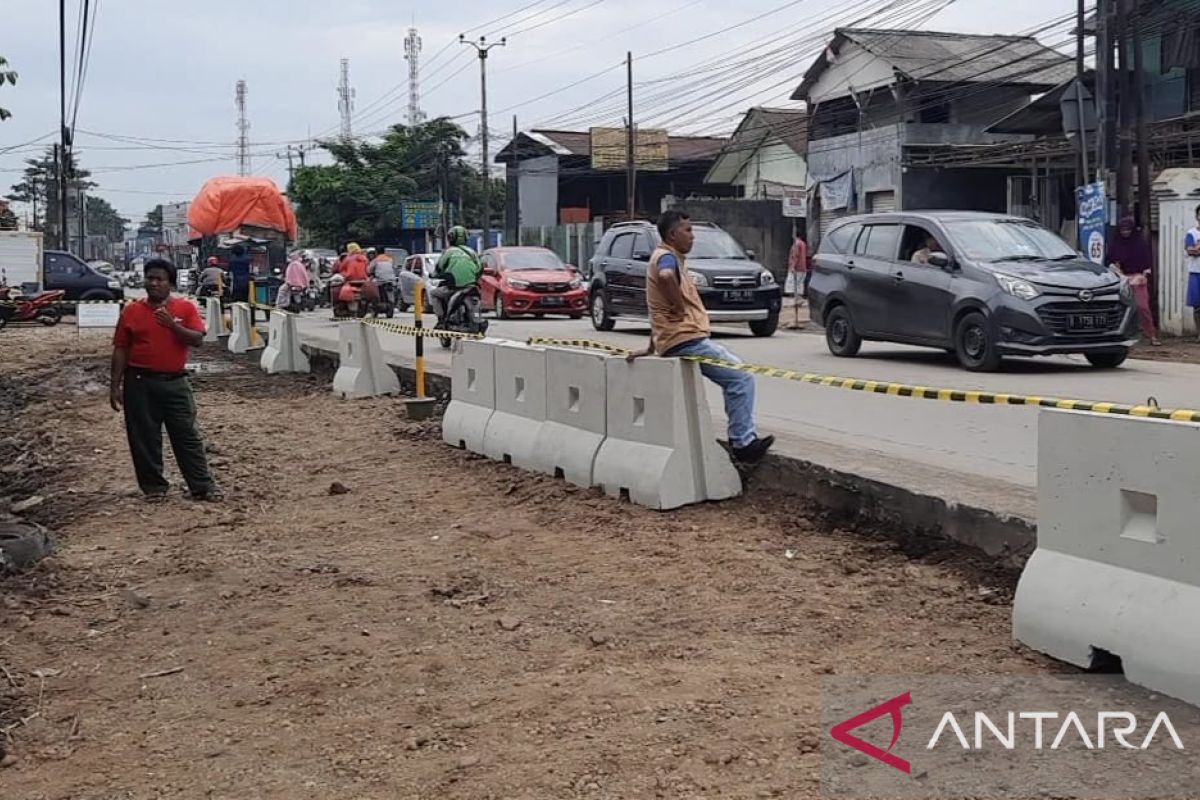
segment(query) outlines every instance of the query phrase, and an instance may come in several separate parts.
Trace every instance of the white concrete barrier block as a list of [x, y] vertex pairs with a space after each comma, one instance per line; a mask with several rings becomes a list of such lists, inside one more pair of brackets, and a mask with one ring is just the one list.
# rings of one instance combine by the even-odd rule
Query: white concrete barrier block
[[485, 341], [460, 340], [452, 358], [452, 399], [445, 412], [442, 423], [444, 441], [452, 446], [484, 455], [486, 431], [496, 408], [496, 381], [495, 354], [497, 343]]
[[218, 298], [210, 297], [206, 302], [205, 322], [206, 328], [205, 342], [218, 342], [221, 337], [229, 336], [229, 331], [226, 327], [223, 308]]
[[488, 422], [484, 442], [484, 454], [493, 460], [505, 462], [524, 469], [536, 470], [535, 448], [542, 427], [545, 423], [547, 391], [546, 350], [514, 342], [507, 342], [494, 347], [495, 386], [495, 410]]
[[582, 487], [594, 486], [593, 470], [596, 458], [607, 432], [606, 362], [608, 357], [596, 353], [548, 348], [546, 352], [546, 420], [539, 431], [534, 448], [534, 470], [559, 477]]
[[646, 358], [630, 363], [620, 357], [606, 360], [607, 435], [596, 457], [593, 478], [610, 496], [619, 497], [625, 492], [635, 504], [666, 510], [697, 502], [726, 499], [741, 494], [741, 480], [727, 453], [717, 443], [698, 365], [676, 359]]
[[1200, 425], [1092, 413], [1043, 410], [1039, 417], [1038, 458], [1038, 546], [1022, 573], [1013, 605], [1013, 636], [1027, 646], [1080, 667], [1089, 667], [1105, 654], [1119, 657], [1128, 681], [1200, 705], [1200, 632], [1194, 619], [1200, 596]]
[[384, 358], [378, 334], [378, 329], [358, 320], [340, 323], [339, 328], [339, 365], [333, 381], [333, 392], [337, 396], [346, 400], [401, 393], [399, 379]]
[[269, 375], [287, 372], [307, 373], [311, 371], [309, 359], [302, 349], [295, 316], [286, 312], [274, 312], [270, 319], [267, 345], [262, 354], [260, 365]]
[[236, 354], [243, 354], [252, 349], [254, 336], [250, 315], [250, 308], [248, 304], [240, 303], [235, 303], [230, 306], [230, 332], [227, 344], [229, 351]]

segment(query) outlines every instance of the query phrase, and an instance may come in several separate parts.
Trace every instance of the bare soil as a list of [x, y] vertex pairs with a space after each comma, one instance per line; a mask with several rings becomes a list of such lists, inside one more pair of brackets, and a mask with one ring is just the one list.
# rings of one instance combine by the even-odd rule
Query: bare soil
[[60, 550], [28, 573], [0, 578], [0, 794], [23, 800], [182, 798], [816, 798], [819, 682], [831, 674], [1045, 673], [1054, 667], [1012, 644], [1009, 619], [1012, 579], [952, 546], [922, 544], [898, 531], [862, 531], [824, 517], [801, 501], [753, 486], [737, 501], [660, 514], [448, 449], [435, 423], [408, 423], [400, 400], [337, 402], [319, 377], [266, 377], [248, 362], [214, 351], [197, 354], [206, 367], [195, 379], [202, 423], [226, 503], [198, 505], [179, 496], [153, 507], [137, 497], [119, 415], [106, 406], [106, 342], [66, 327], [15, 330], [0, 334], [0, 467], [0, 504], [43, 496], [29, 516], [56, 529]]

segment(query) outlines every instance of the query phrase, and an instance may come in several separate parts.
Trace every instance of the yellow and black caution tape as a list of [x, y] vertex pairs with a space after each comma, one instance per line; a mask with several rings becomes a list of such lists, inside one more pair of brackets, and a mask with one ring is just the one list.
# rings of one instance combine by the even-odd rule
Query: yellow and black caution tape
[[[1160, 409], [1157, 404], [1133, 406], [1114, 403], [940, 388], [822, 375], [762, 365], [733, 362], [701, 356], [682, 356], [681, 359], [761, 376], [841, 389], [891, 396], [950, 402], [1013, 406], [1030, 406], [1186, 422], [1200, 422], [1200, 411], [1185, 409]], [[528, 343], [586, 348], [618, 354], [629, 354], [629, 350], [604, 343], [587, 340], [533, 338]]]
[[[408, 336], [431, 338], [442, 338], [472, 340], [481, 340], [486, 337], [482, 334], [443, 330], [441, 329], [411, 326], [382, 320], [361, 318], [361, 322], [395, 333]], [[343, 321], [354, 321], [354, 318], [348, 318]]]
[[[63, 299], [47, 301], [49, 305], [119, 305], [135, 302], [135, 299], [126, 299], [120, 300], [67, 300]], [[0, 300], [0, 306], [14, 306], [34, 301], [38, 298], [36, 296], [15, 300]]]

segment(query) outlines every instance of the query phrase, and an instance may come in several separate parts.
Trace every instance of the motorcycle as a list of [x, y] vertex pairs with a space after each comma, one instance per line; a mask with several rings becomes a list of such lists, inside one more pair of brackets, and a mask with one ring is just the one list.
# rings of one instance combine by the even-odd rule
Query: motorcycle
[[395, 315], [396, 308], [395, 285], [386, 283], [376, 284], [372, 281], [375, 296], [366, 299], [366, 309], [374, 316], [382, 315], [391, 318]]
[[366, 303], [363, 299], [362, 281], [353, 281], [347, 282], [339, 275], [335, 275], [329, 282], [329, 293], [333, 308], [333, 315], [335, 319], [351, 317], [362, 318], [366, 313]]
[[[489, 322], [483, 317], [482, 304], [478, 286], [473, 285], [456, 291], [449, 300], [444, 318], [438, 321], [433, 329], [474, 334], [486, 334]], [[453, 337], [439, 337], [441, 346], [448, 349], [453, 341]]]
[[38, 322], [48, 327], [58, 324], [62, 316], [57, 304], [65, 294], [63, 290], [44, 291], [31, 298], [18, 297], [12, 298], [10, 287], [0, 287], [0, 331], [10, 322]]

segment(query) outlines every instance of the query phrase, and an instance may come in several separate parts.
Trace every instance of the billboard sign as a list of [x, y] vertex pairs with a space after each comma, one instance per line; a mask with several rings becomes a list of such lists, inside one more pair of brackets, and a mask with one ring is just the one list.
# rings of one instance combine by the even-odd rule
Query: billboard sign
[[[592, 168], [599, 171], [618, 171], [627, 169], [628, 130], [624, 128], [590, 128], [590, 145]], [[638, 171], [666, 171], [669, 166], [669, 139], [667, 131], [663, 129], [636, 129], [635, 134], [634, 160]]]

